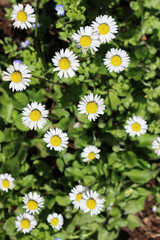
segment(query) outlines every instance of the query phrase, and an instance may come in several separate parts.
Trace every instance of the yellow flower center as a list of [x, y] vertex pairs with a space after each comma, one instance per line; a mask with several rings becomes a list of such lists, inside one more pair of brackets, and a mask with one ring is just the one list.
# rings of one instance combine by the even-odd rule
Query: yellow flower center
[[50, 141], [51, 144], [56, 147], [60, 145], [61, 143], [61, 138], [57, 136], [53, 136]]
[[80, 44], [84, 47], [89, 47], [91, 43], [92, 40], [91, 39], [89, 36], [82, 36], [80, 40]]
[[63, 58], [59, 61], [59, 67], [63, 70], [67, 70], [70, 66], [70, 61], [66, 58], [65, 57]]
[[10, 183], [7, 179], [3, 179], [5, 180], [2, 180], [2, 186], [5, 188], [9, 188], [10, 187]]
[[79, 194], [77, 194], [76, 199], [77, 203], [78, 201], [79, 203], [82, 198], [82, 194], [80, 192]]
[[37, 121], [41, 118], [41, 114], [39, 110], [33, 110], [30, 114], [29, 116], [32, 121]]
[[26, 15], [25, 11], [21, 10], [17, 13], [17, 20], [21, 22], [25, 22], [27, 19], [27, 13]]
[[140, 124], [136, 123], [133, 123], [132, 126], [132, 130], [137, 132], [141, 130], [141, 128]]
[[125, 193], [128, 197], [132, 192], [132, 190], [130, 189], [125, 192]]
[[122, 60], [120, 56], [113, 56], [111, 59], [111, 61], [112, 65], [116, 66], [120, 66], [122, 62]]
[[94, 113], [96, 113], [98, 108], [97, 104], [93, 102], [89, 102], [86, 106], [86, 111], [91, 114]]
[[160, 149], [160, 144], [159, 146], [159, 151]]
[[89, 209], [95, 209], [96, 205], [96, 201], [93, 199], [89, 199], [86, 204]]
[[99, 33], [102, 35], [106, 35], [109, 31], [110, 30], [108, 25], [106, 24], [100, 24], [98, 28], [99, 29]]
[[30, 226], [30, 221], [28, 219], [25, 219], [21, 220], [21, 227], [25, 229], [29, 228]]
[[16, 72], [16, 71], [12, 73], [11, 76], [11, 81], [15, 83], [19, 83], [22, 79], [22, 74], [20, 72]]
[[95, 153], [91, 152], [91, 154], [90, 152], [88, 156], [89, 160], [91, 160], [95, 159]]
[[59, 221], [57, 218], [53, 218], [51, 221], [51, 225], [53, 226], [57, 226], [57, 225]]
[[34, 210], [37, 209], [38, 205], [36, 201], [32, 200], [29, 200], [27, 204], [27, 206], [30, 210]]

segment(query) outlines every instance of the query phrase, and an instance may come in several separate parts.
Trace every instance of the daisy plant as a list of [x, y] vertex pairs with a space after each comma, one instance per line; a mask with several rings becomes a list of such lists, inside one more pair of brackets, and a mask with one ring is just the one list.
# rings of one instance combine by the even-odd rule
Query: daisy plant
[[12, 190], [13, 189], [15, 185], [14, 184], [14, 179], [10, 174], [6, 173], [2, 174], [0, 174], [0, 188], [3, 192], [4, 191], [8, 192], [8, 190]]
[[119, 32], [118, 31], [118, 26], [114, 19], [110, 16], [106, 15], [101, 15], [97, 17], [96, 17], [95, 21], [93, 21], [91, 25], [93, 29], [99, 33], [99, 38], [101, 43], [104, 43], [109, 42], [113, 39], [115, 38], [115, 33]]
[[100, 154], [99, 154], [101, 150], [97, 148], [97, 147], [93, 145], [90, 145], [84, 148], [82, 153], [81, 154], [82, 159], [83, 157], [83, 162], [90, 162], [91, 160], [98, 159], [100, 158]]
[[22, 207], [26, 209], [26, 212], [29, 212], [31, 214], [39, 213], [39, 210], [44, 207], [44, 200], [40, 195], [35, 192], [34, 193], [30, 192], [31, 193], [27, 194], [23, 197], [23, 201], [25, 205], [25, 206]]
[[57, 230], [58, 232], [62, 227], [64, 222], [63, 217], [61, 214], [53, 213], [54, 214], [49, 214], [47, 218], [47, 220], [50, 224], [52, 227], [53, 228]]
[[33, 103], [27, 105], [27, 107], [23, 108], [22, 115], [23, 116], [22, 118], [23, 124], [27, 127], [29, 127], [32, 131], [32, 129], [36, 130], [38, 128], [40, 129], [44, 127], [47, 122], [47, 119], [49, 111], [47, 110], [45, 110], [45, 106], [40, 103], [35, 102], [31, 102]]
[[75, 71], [77, 71], [79, 67], [79, 60], [76, 58], [78, 58], [73, 52], [68, 49], [61, 49], [60, 52], [56, 52], [54, 57], [52, 59], [53, 65], [56, 67], [52, 70], [55, 71], [53, 72], [58, 71], [58, 75], [61, 79], [63, 75], [65, 77], [63, 78], [73, 77], [75, 75]]
[[145, 120], [142, 118], [138, 116], [133, 116], [131, 119], [130, 117], [128, 121], [127, 119], [127, 125], [124, 127], [126, 132], [130, 134], [129, 135], [132, 137], [139, 136], [142, 134], [142, 135], [145, 134], [148, 128], [148, 126], [146, 120]]
[[27, 29], [27, 28], [31, 28], [33, 23], [35, 23], [36, 19], [34, 12], [34, 10], [31, 5], [27, 4], [28, 5], [24, 6], [22, 4], [18, 4], [13, 6], [13, 10], [11, 15], [11, 19], [14, 20], [13, 26], [16, 28]]
[[34, 218], [33, 216], [28, 213], [22, 213], [24, 214], [19, 214], [21, 215], [17, 216], [17, 220], [15, 222], [15, 226], [16, 224], [17, 231], [21, 231], [21, 229], [24, 234], [26, 233], [30, 233], [29, 232], [36, 227], [37, 223], [37, 222]]
[[81, 208], [81, 204], [82, 196], [83, 193], [89, 189], [81, 185], [78, 185], [76, 186], [72, 189], [71, 188], [71, 193], [69, 193], [69, 197], [72, 202], [72, 203], [76, 209], [77, 209]]
[[26, 65], [16, 61], [17, 62], [13, 62], [13, 65], [10, 65], [7, 69], [7, 71], [4, 71], [2, 76], [2, 80], [5, 81], [10, 81], [10, 83], [9, 88], [12, 89], [13, 93], [15, 91], [23, 91], [28, 86], [29, 86], [30, 79], [32, 75], [31, 76], [30, 71]]
[[92, 121], [92, 120], [95, 121], [98, 116], [99, 118], [99, 115], [103, 115], [104, 113], [105, 108], [104, 101], [100, 96], [96, 95], [94, 96], [92, 92], [91, 94], [87, 95], [85, 95], [79, 103], [78, 106], [78, 110], [81, 114], [85, 114], [87, 115], [89, 120]]
[[53, 129], [51, 129], [45, 133], [43, 140], [47, 143], [47, 147], [49, 147], [51, 151], [53, 148], [56, 151], [62, 151], [63, 149], [69, 147], [67, 146], [68, 142], [68, 138], [69, 139], [66, 133], [63, 133], [61, 129], [57, 128]]
[[130, 59], [126, 51], [119, 49], [120, 50], [112, 48], [111, 50], [106, 53], [104, 60], [104, 64], [109, 71], [109, 72], [113, 72], [118, 73], [122, 71], [129, 66], [130, 60]]

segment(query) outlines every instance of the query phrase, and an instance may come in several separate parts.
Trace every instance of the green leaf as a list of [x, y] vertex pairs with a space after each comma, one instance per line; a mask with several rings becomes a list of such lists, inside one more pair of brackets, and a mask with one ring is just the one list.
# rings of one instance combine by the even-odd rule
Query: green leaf
[[56, 198], [56, 202], [61, 206], [66, 206], [70, 204], [70, 201], [68, 196], [57, 196]]
[[3, 229], [6, 231], [7, 235], [15, 235], [15, 231], [14, 233], [15, 227], [15, 222], [16, 218], [15, 217], [12, 217], [8, 218], [5, 222], [3, 226]]

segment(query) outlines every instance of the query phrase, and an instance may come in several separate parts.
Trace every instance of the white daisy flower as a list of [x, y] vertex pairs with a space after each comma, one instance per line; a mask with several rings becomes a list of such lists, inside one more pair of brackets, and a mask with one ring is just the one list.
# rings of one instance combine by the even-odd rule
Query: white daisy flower
[[14, 178], [11, 178], [13, 177], [9, 174], [7, 173], [3, 173], [5, 174], [0, 174], [0, 189], [4, 191], [8, 192], [9, 188], [11, 190], [13, 189], [15, 185], [14, 184]]
[[64, 74], [64, 78], [68, 78], [68, 76], [69, 74], [69, 77], [73, 77], [75, 75], [75, 71], [77, 71], [79, 66], [79, 60], [77, 59], [78, 57], [73, 53], [75, 52], [68, 50], [70, 49], [61, 49], [60, 52], [56, 52], [55, 54], [56, 54], [52, 59], [53, 64], [56, 68], [53, 69], [54, 72], [59, 70], [58, 75], [61, 79]]
[[130, 59], [126, 51], [119, 49], [120, 50], [112, 48], [111, 50], [107, 52], [104, 59], [103, 58], [104, 62], [104, 65], [108, 68], [109, 72], [115, 71], [113, 72], [118, 73], [122, 71], [126, 68], [127, 68], [130, 62]]
[[83, 100], [79, 102], [78, 107], [78, 112], [79, 110], [81, 114], [85, 114], [88, 115], [88, 118], [91, 122], [91, 120], [95, 121], [97, 117], [101, 114], [103, 115], [104, 113], [105, 108], [104, 101], [100, 96], [96, 95], [94, 97], [92, 92], [91, 94], [87, 95], [86, 95], [81, 99]]
[[100, 45], [99, 37], [98, 33], [94, 31], [92, 27], [88, 26], [84, 26], [86, 27], [80, 27], [80, 30], [78, 30], [78, 33], [74, 33], [72, 36], [72, 41], [74, 41], [77, 45], [77, 47], [81, 47], [83, 53], [86, 54], [86, 53], [89, 48], [92, 54], [97, 51], [99, 50], [97, 49]]
[[79, 209], [81, 206], [82, 193], [83, 193], [88, 190], [88, 188], [81, 185], [78, 185], [71, 190], [71, 193], [69, 193], [69, 197], [72, 202], [72, 203], [76, 209]]
[[61, 214], [53, 213], [54, 214], [49, 214], [47, 218], [47, 221], [51, 224], [52, 228], [54, 228], [59, 231], [62, 227], [64, 222], [63, 217]]
[[39, 210], [44, 207], [44, 199], [39, 195], [35, 192], [34, 193], [30, 192], [31, 193], [27, 194], [23, 197], [23, 201], [25, 205], [25, 206], [22, 207], [25, 208], [27, 212], [31, 213], [29, 214], [39, 213]]
[[57, 128], [53, 129], [51, 129], [45, 133], [44, 138], [43, 140], [47, 143], [47, 147], [49, 147], [51, 151], [54, 148], [55, 151], [61, 151], [64, 149], [62, 148], [67, 148], [68, 140], [69, 139], [66, 133], [63, 133], [61, 129]]
[[93, 29], [99, 33], [99, 37], [102, 44], [103, 43], [109, 42], [116, 37], [115, 36], [114, 34], [118, 32], [118, 30], [117, 32], [118, 26], [114, 19], [110, 16], [106, 15], [102, 16], [103, 15], [96, 17], [95, 21], [93, 21], [91, 27], [92, 25]]
[[126, 132], [129, 133], [130, 136], [133, 137], [137, 135], [138, 136], [142, 135], [140, 134], [145, 134], [148, 128], [147, 122], [142, 118], [138, 116], [133, 116], [133, 118], [129, 118], [129, 120], [127, 120], [127, 125], [124, 127]]
[[28, 213], [22, 213], [24, 214], [19, 214], [21, 215], [17, 216], [17, 221], [15, 221], [15, 226], [16, 224], [17, 231], [21, 231], [21, 229], [24, 234], [27, 233], [29, 233], [37, 224], [37, 223], [33, 216]]
[[25, 126], [30, 128], [31, 130], [34, 129], [36, 130], [38, 126], [39, 130], [40, 129], [44, 127], [47, 121], [47, 119], [49, 111], [47, 110], [45, 110], [45, 106], [40, 103], [35, 102], [31, 102], [33, 103], [27, 105], [27, 107], [23, 108], [22, 115], [23, 115], [22, 119], [23, 123]]
[[91, 216], [99, 214], [102, 210], [103, 206], [103, 204], [105, 200], [100, 197], [100, 195], [95, 191], [90, 190], [86, 191], [86, 192], [82, 194], [81, 207], [81, 208], [84, 212], [85, 213], [90, 212]]
[[125, 192], [125, 196], [127, 197], [131, 195], [133, 191], [132, 189], [127, 189]]
[[27, 88], [25, 87], [30, 85], [27, 83], [31, 81], [29, 78], [33, 75], [30, 74], [30, 71], [27, 66], [18, 62], [13, 62], [13, 65], [10, 65], [7, 69], [7, 73], [5, 70], [3, 73], [2, 80], [5, 81], [11, 81], [9, 87], [14, 93], [14, 89], [16, 91], [21, 91]]
[[100, 158], [100, 154], [99, 153], [101, 150], [96, 147], [97, 146], [90, 145], [84, 148], [82, 153], [81, 154], [82, 159], [83, 157], [83, 162], [88, 162], [94, 159], [98, 159]]
[[152, 144], [152, 149], [154, 149], [154, 151], [159, 157], [160, 153], [160, 137], [157, 137], [157, 140], [154, 140]]
[[31, 5], [28, 4], [24, 7], [22, 4], [18, 4], [13, 6], [14, 8], [11, 15], [11, 19], [15, 21], [13, 24], [13, 25], [15, 28], [19, 28], [24, 29], [31, 28], [33, 23], [35, 23], [36, 19], [35, 14], [33, 14], [34, 12], [34, 10]]

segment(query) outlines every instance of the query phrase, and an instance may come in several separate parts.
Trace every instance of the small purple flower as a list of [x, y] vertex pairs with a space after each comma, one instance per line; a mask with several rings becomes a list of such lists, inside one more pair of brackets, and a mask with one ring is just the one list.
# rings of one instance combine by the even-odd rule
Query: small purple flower
[[57, 10], [57, 15], [59, 15], [63, 16], [65, 13], [65, 9], [63, 5], [61, 4], [62, 5], [57, 5], [55, 8], [56, 12]]
[[30, 44], [31, 43], [27, 40], [23, 42], [21, 42], [21, 49], [26, 49]]
[[56, 240], [61, 240], [63, 239], [57, 238], [53, 239]]
[[[36, 26], [34, 22], [32, 25], [32, 29], [33, 27], [35, 30], [35, 26]], [[38, 21], [37, 26], [39, 29], [40, 27], [40, 23]]]
[[13, 64], [15, 63], [19, 63], [21, 64], [23, 63], [19, 60], [15, 60], [14, 59]]
[[153, 212], [156, 212], [157, 211], [157, 207], [155, 206], [153, 206], [152, 209]]

